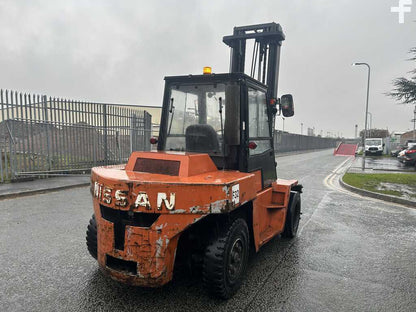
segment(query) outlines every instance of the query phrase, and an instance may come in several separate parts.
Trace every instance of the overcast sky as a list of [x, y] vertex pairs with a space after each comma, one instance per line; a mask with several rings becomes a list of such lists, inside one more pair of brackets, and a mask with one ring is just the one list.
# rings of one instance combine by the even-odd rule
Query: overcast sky
[[[416, 1], [413, 1], [412, 12], [405, 14], [405, 24], [398, 24], [398, 13], [390, 13], [390, 7], [398, 5], [399, 0], [331, 0], [213, 1], [180, 0], [172, 1], [80, 1], [38, 1], [0, 0], [0, 88], [82, 100], [161, 106], [164, 76], [202, 73], [203, 66], [211, 66], [216, 73], [228, 72], [229, 66], [229, 49], [222, 41], [222, 36], [232, 34], [233, 27], [274, 21], [281, 24], [286, 35], [282, 49], [279, 94], [292, 93], [295, 100], [295, 117], [285, 119], [285, 130], [300, 134], [302, 122], [305, 135], [307, 127], [315, 127], [315, 134], [330, 132], [353, 138], [355, 123], [362, 129], [364, 124], [367, 73], [365, 67], [350, 67], [353, 62], [368, 62], [372, 68], [369, 109], [373, 117], [373, 127], [387, 128], [391, 131], [411, 130], [414, 106], [398, 104], [383, 94], [391, 90], [391, 82], [395, 77], [405, 76], [416, 64], [407, 61], [409, 48], [416, 47]], [[283, 128], [279, 119], [277, 129]]]

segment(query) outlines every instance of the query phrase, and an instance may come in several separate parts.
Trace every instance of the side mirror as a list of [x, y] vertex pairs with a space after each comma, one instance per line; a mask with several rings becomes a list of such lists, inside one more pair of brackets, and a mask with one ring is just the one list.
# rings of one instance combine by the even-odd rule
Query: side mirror
[[291, 94], [287, 94], [282, 96], [280, 102], [280, 106], [282, 113], [284, 117], [292, 117], [294, 114], [294, 107], [293, 98]]

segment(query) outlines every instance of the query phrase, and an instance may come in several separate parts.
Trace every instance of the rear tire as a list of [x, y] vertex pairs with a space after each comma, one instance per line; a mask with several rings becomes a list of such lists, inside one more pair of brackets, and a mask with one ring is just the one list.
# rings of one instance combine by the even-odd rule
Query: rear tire
[[249, 252], [249, 233], [246, 221], [242, 217], [233, 221], [225, 234], [221, 234], [206, 248], [203, 263], [203, 282], [206, 289], [213, 295], [223, 299], [227, 299], [233, 296], [240, 287], [247, 268]]
[[86, 233], [86, 241], [87, 247], [89, 252], [93, 258], [97, 259], [97, 225], [95, 217], [93, 213], [92, 217], [89, 222]]
[[300, 193], [295, 191], [291, 191], [290, 196], [289, 205], [286, 217], [285, 226], [282, 236], [286, 238], [293, 238], [296, 236], [298, 229], [300, 219], [301, 211], [301, 202]]

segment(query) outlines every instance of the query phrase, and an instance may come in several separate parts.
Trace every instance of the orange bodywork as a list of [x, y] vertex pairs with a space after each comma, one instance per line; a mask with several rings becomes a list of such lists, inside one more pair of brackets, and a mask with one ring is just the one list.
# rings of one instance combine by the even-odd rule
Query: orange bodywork
[[[245, 173], [237, 171], [228, 171], [218, 170], [209, 156], [205, 154], [162, 152], [133, 152], [125, 166], [110, 166], [93, 168], [91, 178], [91, 191], [93, 196], [94, 210], [97, 222], [98, 260], [100, 267], [114, 279], [134, 285], [155, 287], [168, 283], [172, 278], [176, 249], [180, 235], [186, 229], [209, 214], [228, 213], [249, 202], [253, 204], [253, 233], [256, 250], [273, 237], [283, 231], [291, 188], [297, 181], [278, 180], [270, 187], [262, 189], [261, 172]], [[154, 215], [155, 219], [145, 226], [124, 224], [123, 231], [124, 239], [117, 249], [115, 224], [107, 217], [102, 215], [103, 211], [125, 215]], [[124, 262], [116, 268], [108, 263], [109, 259], [117, 262], [120, 258]], [[123, 269], [123, 264], [130, 266], [131, 271]]]

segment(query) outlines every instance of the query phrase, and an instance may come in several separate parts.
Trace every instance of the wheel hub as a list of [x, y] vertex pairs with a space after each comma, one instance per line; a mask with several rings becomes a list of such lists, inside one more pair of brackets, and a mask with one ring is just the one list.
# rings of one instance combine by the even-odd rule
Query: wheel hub
[[239, 238], [235, 240], [231, 248], [228, 263], [228, 273], [230, 280], [234, 280], [234, 279], [238, 278], [239, 275], [241, 271], [243, 262], [242, 260], [244, 256], [244, 250], [243, 241]]

